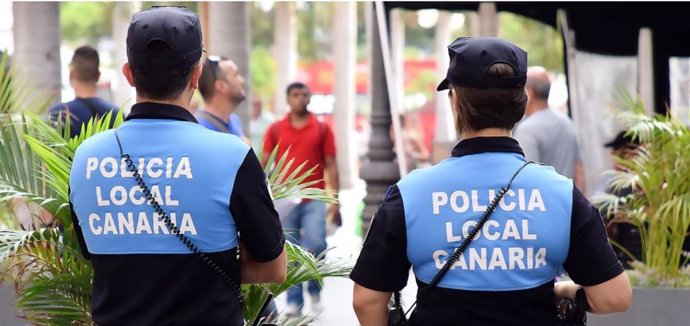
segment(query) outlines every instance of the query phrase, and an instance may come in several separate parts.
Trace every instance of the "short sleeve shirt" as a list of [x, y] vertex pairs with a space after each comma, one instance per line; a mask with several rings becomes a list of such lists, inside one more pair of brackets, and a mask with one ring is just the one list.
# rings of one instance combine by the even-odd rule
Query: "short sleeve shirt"
[[[70, 177], [70, 200], [74, 228], [84, 256], [90, 259], [94, 268], [93, 293], [93, 319], [99, 325], [243, 325], [242, 308], [232, 288], [218, 274], [166, 230], [151, 206], [141, 194], [133, 177], [126, 176], [121, 167], [112, 168], [118, 161], [109, 157], [119, 155], [113, 131], [106, 131], [88, 139], [78, 148]], [[237, 259], [237, 241], [241, 240], [251, 257], [258, 262], [267, 262], [275, 259], [283, 252], [284, 236], [278, 215], [274, 208], [262, 167], [251, 149], [236, 137], [211, 131], [198, 125], [191, 113], [181, 107], [157, 103], [141, 103], [133, 106], [126, 122], [117, 129], [124, 153], [130, 154], [141, 169], [144, 180], [165, 211], [182, 232], [229, 274], [233, 280], [240, 284], [240, 265]], [[88, 163], [100, 157], [102, 151], [110, 154], [100, 162], [110, 159], [110, 164]], [[98, 174], [108, 174], [105, 180]], [[98, 197], [98, 205], [91, 200]]]
[[[555, 319], [553, 281], [532, 288], [516, 291], [481, 291], [459, 290], [436, 287], [418, 301], [417, 309], [412, 321], [414, 325], [451, 325], [462, 319], [463, 325], [554, 325]], [[409, 270], [412, 265], [408, 257], [408, 236], [403, 199], [397, 186], [392, 185], [375, 214], [360, 255], [349, 278], [364, 287], [381, 292], [392, 292], [401, 290], [407, 282]], [[621, 265], [607, 240], [605, 230], [599, 213], [574, 186], [572, 192], [572, 211], [570, 231], [568, 242], [569, 250], [563, 266], [576, 283], [587, 286], [599, 284], [609, 280], [623, 272]], [[521, 149], [513, 139], [506, 137], [495, 139], [474, 138], [461, 141], [453, 150], [453, 157], [489, 152], [506, 152], [521, 153]], [[417, 279], [420, 288], [426, 285]]]
[[311, 113], [306, 124], [300, 128], [295, 128], [290, 122], [289, 115], [283, 119], [272, 124], [264, 135], [263, 152], [271, 154], [275, 146], [278, 146], [278, 153], [280, 158], [289, 148], [288, 159], [293, 159], [295, 160], [289, 170], [289, 174], [293, 171], [303, 162], [307, 162], [305, 168], [308, 169], [316, 165], [314, 173], [305, 179], [303, 183], [318, 181], [313, 188], [325, 188], [324, 173], [325, 158], [330, 157], [335, 157], [336, 153], [335, 141], [333, 132], [330, 127], [326, 124], [317, 120], [318, 119]]

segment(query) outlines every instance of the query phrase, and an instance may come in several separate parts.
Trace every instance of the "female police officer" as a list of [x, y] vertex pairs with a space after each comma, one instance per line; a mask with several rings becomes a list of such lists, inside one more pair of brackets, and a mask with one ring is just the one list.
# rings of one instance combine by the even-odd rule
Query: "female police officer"
[[[449, 98], [456, 117], [456, 127], [463, 140], [452, 150], [452, 157], [431, 168], [415, 171], [390, 188], [376, 214], [351, 277], [355, 282], [353, 304], [362, 326], [386, 325], [389, 319], [387, 305], [392, 293], [405, 287], [411, 265], [419, 288], [424, 289], [450, 259], [448, 270], [435, 287], [418, 292], [418, 302], [409, 322], [413, 325], [552, 325], [558, 323], [555, 302], [562, 298], [576, 299], [594, 313], [609, 313], [625, 311], [632, 300], [632, 292], [627, 278], [607, 239], [599, 213], [573, 185], [572, 180], [557, 174], [553, 168], [536, 164], [528, 164], [517, 141], [510, 137], [510, 131], [523, 115], [527, 98], [524, 87], [526, 79], [527, 53], [513, 44], [494, 38], [458, 38], [449, 46], [450, 64], [446, 79], [439, 85], [438, 90], [450, 89]], [[553, 282], [562, 265], [574, 282]], [[470, 235], [483, 213], [489, 212], [494, 209], [475, 237]], [[456, 261], [450, 258], [461, 243], [471, 237], [469, 245]], [[499, 193], [504, 196], [494, 205], [489, 205]]]

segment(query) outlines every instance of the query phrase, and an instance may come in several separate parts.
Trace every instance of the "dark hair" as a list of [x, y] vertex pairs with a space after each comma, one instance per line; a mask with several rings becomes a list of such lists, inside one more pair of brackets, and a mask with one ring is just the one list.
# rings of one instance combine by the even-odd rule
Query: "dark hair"
[[309, 89], [307, 85], [301, 82], [294, 82], [290, 84], [289, 84], [286, 89], [286, 95], [289, 96], [290, 92], [294, 89]]
[[[187, 63], [187, 66], [181, 65], [172, 65], [168, 64], [152, 65], [146, 60], [139, 62], [134, 58], [130, 58], [129, 63], [132, 73], [136, 90], [139, 95], [152, 99], [159, 100], [170, 100], [178, 98], [186, 86], [189, 81], [193, 68], [198, 62]], [[146, 53], [149, 59], [154, 59], [166, 60], [174, 53], [169, 45], [162, 41], [153, 41], [146, 47]]]
[[215, 58], [208, 57], [203, 64], [203, 68], [202, 73], [199, 80], [199, 91], [204, 99], [207, 100], [213, 97], [215, 90], [215, 86], [214, 88], [215, 81], [223, 77], [225, 73], [220, 69], [219, 65], [220, 61], [228, 60], [225, 57]]
[[526, 84], [526, 88], [531, 90], [534, 97], [538, 99], [544, 100], [548, 100], [549, 95], [550, 91], [551, 83], [547, 78], [528, 78]]
[[[452, 85], [452, 91], [456, 93], [458, 112], [456, 119], [456, 127], [459, 132], [466, 131], [477, 131], [489, 128], [498, 128], [511, 130], [514, 126], [522, 117], [526, 108], [527, 96], [526, 92], [524, 88], [513, 89], [509, 88], [474, 88]], [[510, 65], [503, 63], [496, 63], [490, 67], [487, 73], [493, 76], [515, 76], [516, 72]]]
[[74, 53], [70, 63], [70, 68], [77, 80], [84, 82], [89, 82], [96, 83], [99, 78], [99, 56], [97, 51], [93, 48], [89, 46], [82, 46], [77, 48]]

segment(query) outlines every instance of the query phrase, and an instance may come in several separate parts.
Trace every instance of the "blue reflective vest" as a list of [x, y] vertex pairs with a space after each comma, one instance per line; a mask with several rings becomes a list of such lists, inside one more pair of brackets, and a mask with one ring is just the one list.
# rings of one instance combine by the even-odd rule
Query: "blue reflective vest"
[[[557, 173], [552, 167], [530, 164], [523, 169], [513, 182], [512, 186], [482, 229], [463, 254], [439, 283], [439, 287], [459, 290], [502, 291], [529, 289], [553, 280], [567, 256], [570, 236], [573, 182]], [[407, 255], [416, 276], [422, 282], [429, 283], [471, 230], [484, 212], [489, 203], [525, 161], [521, 154], [502, 153], [483, 153], [449, 158], [431, 168], [414, 171], [398, 183], [404, 206], [407, 235]]]
[[[130, 155], [154, 197], [181, 231], [204, 252], [219, 252], [228, 250], [238, 245], [237, 227], [229, 209], [229, 204], [237, 171], [245, 158], [250, 148], [237, 137], [209, 130], [199, 124], [169, 119], [153, 120], [134, 119], [126, 122], [119, 127], [117, 133], [123, 146], [123, 152]], [[70, 175], [70, 188], [80, 190], [78, 196], [70, 195], [72, 206], [78, 218], [88, 250], [93, 254], [190, 254], [189, 250], [171, 234], [155, 212], [121, 158], [114, 131], [110, 130], [96, 135], [85, 141], [77, 150]], [[205, 139], [203, 144], [198, 144], [198, 139]]]

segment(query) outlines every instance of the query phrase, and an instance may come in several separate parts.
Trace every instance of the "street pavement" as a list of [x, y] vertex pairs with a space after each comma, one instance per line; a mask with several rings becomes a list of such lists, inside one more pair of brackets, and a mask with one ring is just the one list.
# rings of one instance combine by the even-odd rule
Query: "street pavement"
[[[355, 228], [359, 227], [359, 223], [356, 223], [359, 205], [365, 194], [365, 186], [363, 180], [359, 181], [354, 189], [347, 189], [340, 192], [341, 213], [343, 220], [343, 224], [335, 233], [327, 238], [328, 245], [330, 249], [327, 256], [351, 260], [354, 265], [362, 244], [362, 238], [356, 234]], [[322, 313], [317, 315], [316, 321], [310, 325], [317, 326], [355, 326], [359, 325], [352, 306], [352, 296], [353, 282], [348, 278], [327, 278], [324, 282], [324, 287], [321, 294], [321, 298], [324, 309]], [[406, 287], [402, 292], [402, 300], [407, 307], [412, 303], [417, 289], [413, 276], [411, 276]], [[280, 312], [286, 305], [286, 294], [281, 294], [275, 302]], [[312, 314], [309, 310], [311, 304], [305, 288], [305, 306], [302, 313]]]

